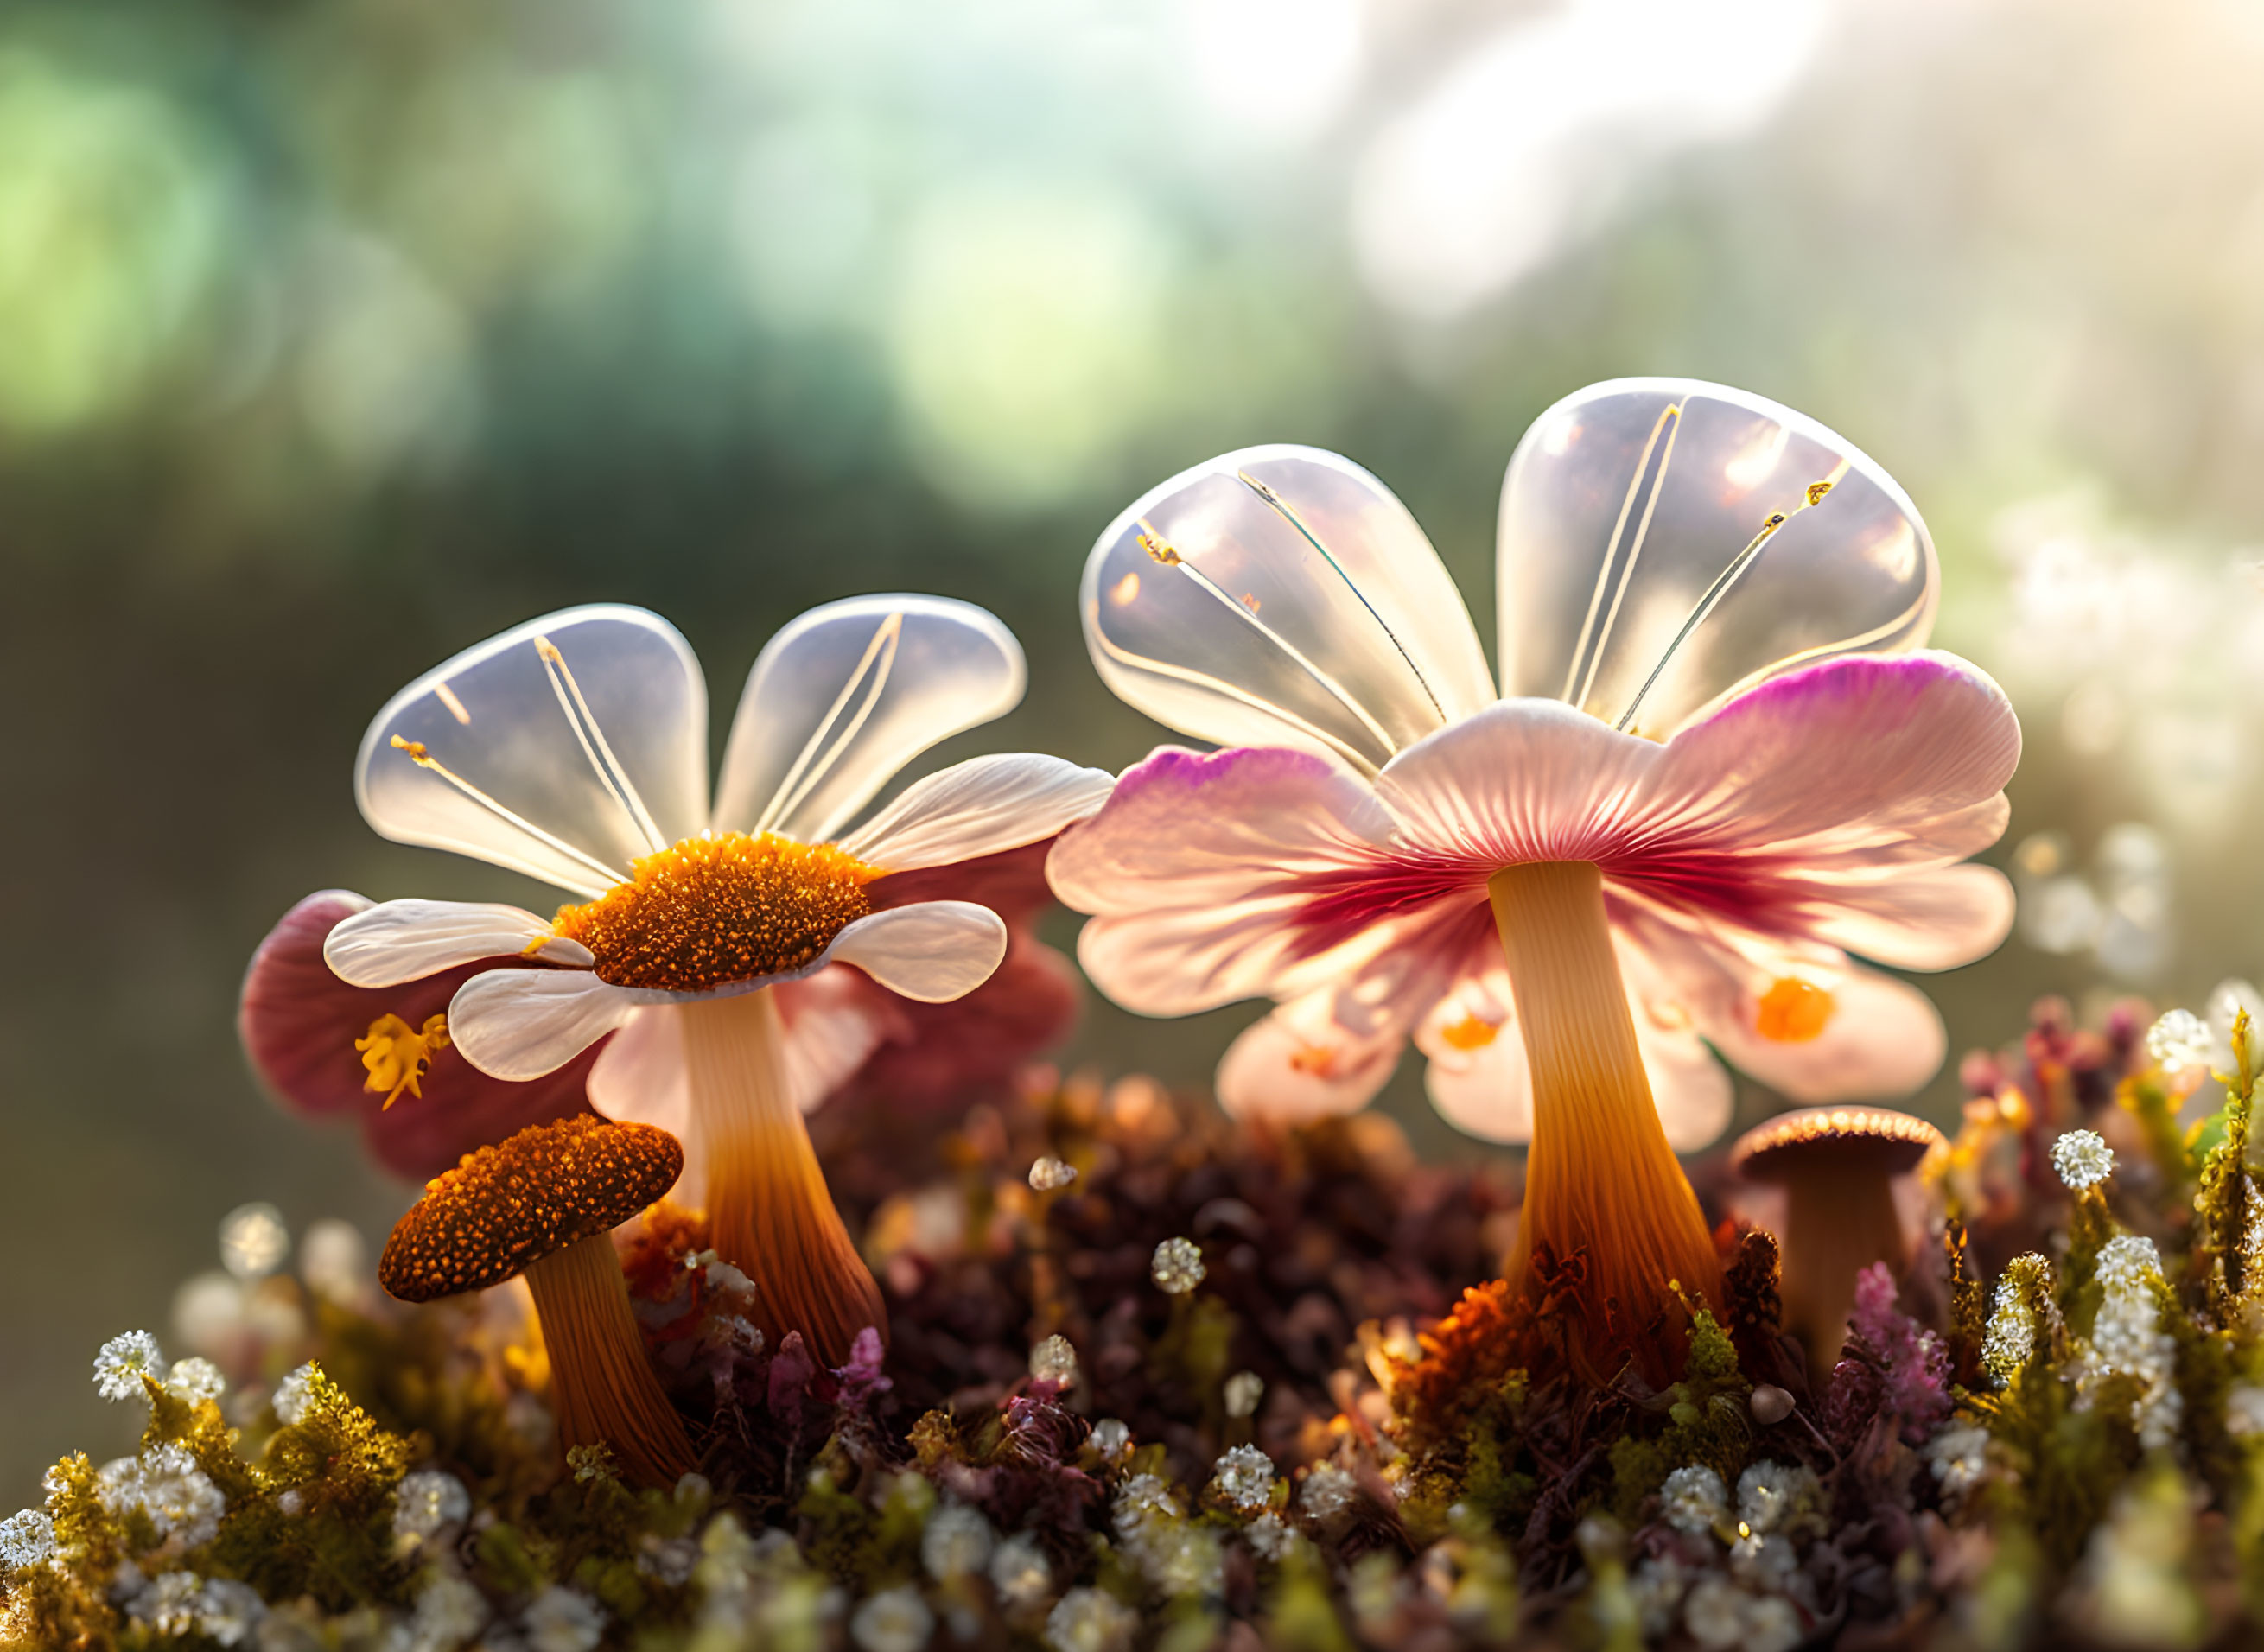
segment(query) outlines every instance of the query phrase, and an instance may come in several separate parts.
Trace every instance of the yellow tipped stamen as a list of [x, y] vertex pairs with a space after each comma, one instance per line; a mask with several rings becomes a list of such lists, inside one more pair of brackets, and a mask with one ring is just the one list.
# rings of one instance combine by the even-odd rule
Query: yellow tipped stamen
[[1500, 1033], [1500, 1025], [1484, 1020], [1474, 1014], [1466, 1014], [1462, 1019], [1442, 1029], [1440, 1035], [1447, 1046], [1458, 1051], [1469, 1052], [1490, 1046]]
[[1180, 565], [1183, 560], [1179, 553], [1170, 542], [1150, 530], [1143, 528], [1136, 533], [1136, 542], [1155, 562], [1166, 566]]
[[1685, 1358], [1683, 1292], [1718, 1309], [1721, 1299], [1719, 1263], [1697, 1200], [1665, 1136], [1651, 1092], [1607, 919], [1600, 868], [1586, 861], [1511, 866], [1488, 880], [1531, 1075], [1534, 1124], [1523, 1209], [1507, 1278], [1521, 1289], [1532, 1258], [1543, 1248], [1561, 1261], [1585, 1255], [1587, 1286], [1567, 1310], [1578, 1317], [1566, 1336], [1606, 1375], [1627, 1357], [1654, 1383], [1674, 1380]]
[[1832, 993], [1801, 978], [1787, 976], [1775, 979], [1757, 1002], [1754, 1022], [1755, 1030], [1762, 1038], [1779, 1043], [1803, 1043], [1814, 1040], [1826, 1029], [1837, 1008]]
[[849, 924], [871, 911], [863, 887], [878, 872], [830, 844], [803, 844], [776, 834], [729, 833], [691, 838], [634, 863], [632, 879], [589, 904], [561, 908], [554, 923], [555, 934], [588, 947], [599, 979], [620, 986], [693, 993], [799, 968], [810, 963]]
[[[821, 783], [868, 720], [886, 688], [901, 644], [904, 615], [897, 610], [882, 620], [832, 704], [820, 719], [757, 822], [758, 832], [772, 831]], [[863, 698], [829, 746], [824, 743], [833, 724], [862, 687]]]
[[456, 773], [432, 756], [424, 743], [409, 740], [396, 734], [390, 738], [390, 744], [419, 766], [448, 783], [468, 800], [515, 829], [525, 833], [597, 875], [599, 882], [588, 891], [593, 895], [621, 880], [619, 873], [594, 857], [533, 824]]
[[560, 650], [547, 636], [538, 634], [533, 641], [563, 712], [593, 772], [645, 839], [649, 848], [656, 851], [665, 848], [668, 843], [610, 746]]
[[389, 1109], [403, 1092], [421, 1099], [421, 1082], [433, 1055], [451, 1044], [445, 1012], [428, 1017], [420, 1028], [412, 1029], [400, 1016], [389, 1012], [372, 1022], [366, 1036], [354, 1041], [368, 1076], [363, 1087], [367, 1093], [386, 1093], [381, 1110]]

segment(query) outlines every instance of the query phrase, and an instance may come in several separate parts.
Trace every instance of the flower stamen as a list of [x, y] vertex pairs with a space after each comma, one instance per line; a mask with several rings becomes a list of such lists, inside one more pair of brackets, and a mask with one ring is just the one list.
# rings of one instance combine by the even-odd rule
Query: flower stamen
[[390, 744], [419, 766], [451, 785], [468, 799], [508, 825], [521, 831], [597, 874], [600, 881], [585, 891], [593, 895], [622, 881], [619, 873], [594, 857], [533, 824], [440, 763], [422, 742], [408, 740], [397, 734], [391, 736]]
[[421, 1099], [421, 1083], [433, 1055], [452, 1044], [445, 1013], [434, 1013], [415, 1030], [400, 1016], [388, 1012], [371, 1023], [366, 1036], [354, 1041], [368, 1075], [363, 1089], [369, 1093], [385, 1092], [381, 1111], [388, 1109], [404, 1093]]
[[691, 838], [634, 863], [632, 880], [589, 904], [561, 908], [554, 923], [555, 933], [588, 947], [599, 978], [613, 985], [693, 994], [807, 966], [848, 925], [871, 910], [862, 886], [878, 872], [830, 844], [805, 844], [776, 834], [727, 833]]
[[610, 746], [562, 654], [548, 636], [538, 634], [533, 642], [568, 721], [597, 776], [644, 837], [649, 849], [658, 851], [669, 844]]
[[1440, 1036], [1446, 1044], [1455, 1050], [1468, 1052], [1489, 1047], [1500, 1032], [1500, 1025], [1484, 1020], [1475, 1014], [1466, 1014], [1461, 1020], [1442, 1029]]
[[1753, 1028], [1763, 1039], [1780, 1043], [1803, 1043], [1814, 1040], [1825, 1031], [1836, 1011], [1836, 1002], [1831, 991], [1797, 977], [1789, 976], [1776, 978], [1757, 1001]]

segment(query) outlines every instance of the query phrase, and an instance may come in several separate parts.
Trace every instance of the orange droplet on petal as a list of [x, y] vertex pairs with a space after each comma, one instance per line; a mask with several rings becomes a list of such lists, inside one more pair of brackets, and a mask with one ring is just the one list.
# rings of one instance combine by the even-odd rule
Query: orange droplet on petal
[[1491, 1045], [1500, 1032], [1499, 1025], [1484, 1020], [1474, 1014], [1466, 1014], [1461, 1020], [1442, 1029], [1440, 1037], [1448, 1047], [1459, 1051], [1473, 1051]]
[[1828, 990], [1799, 978], [1788, 976], [1775, 979], [1757, 1003], [1754, 1028], [1764, 1038], [1781, 1044], [1812, 1041], [1825, 1031], [1835, 1011], [1835, 1000]]
[[1289, 1064], [1294, 1070], [1323, 1079], [1332, 1076], [1336, 1065], [1338, 1052], [1333, 1047], [1324, 1045], [1302, 1045], [1289, 1055]]

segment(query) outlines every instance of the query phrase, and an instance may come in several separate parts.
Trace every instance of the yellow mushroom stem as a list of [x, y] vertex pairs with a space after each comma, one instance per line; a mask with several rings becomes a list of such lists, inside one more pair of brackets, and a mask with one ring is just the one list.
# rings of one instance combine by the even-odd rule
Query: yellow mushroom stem
[[773, 1348], [787, 1331], [799, 1330], [816, 1355], [831, 1366], [846, 1364], [857, 1333], [870, 1325], [886, 1337], [886, 1315], [878, 1287], [848, 1236], [786, 1082], [782, 1023], [768, 989], [741, 995], [693, 1001], [682, 1008], [691, 1128], [705, 1156], [712, 1245], [755, 1283], [758, 1325]]
[[1857, 1277], [1863, 1269], [1883, 1260], [1899, 1277], [1909, 1259], [1889, 1172], [1876, 1163], [1865, 1165], [1855, 1155], [1819, 1155], [1784, 1178], [1786, 1205], [1782, 1250], [1781, 1297], [1784, 1329], [1798, 1337], [1805, 1350], [1811, 1382], [1820, 1382], [1835, 1366], [1846, 1338]]
[[552, 1404], [563, 1448], [603, 1444], [610, 1447], [625, 1477], [640, 1485], [664, 1488], [698, 1466], [684, 1424], [655, 1378], [632, 1310], [620, 1262], [609, 1236], [601, 1233], [586, 1236], [527, 1266], [523, 1275], [533, 1298], [552, 1373]]
[[1495, 873], [1488, 882], [1531, 1073], [1533, 1127], [1521, 1216], [1507, 1274], [1513, 1289], [1530, 1289], [1530, 1264], [1543, 1246], [1560, 1264], [1584, 1259], [1585, 1283], [1548, 1306], [1575, 1322], [1561, 1327], [1568, 1350], [1593, 1373], [1607, 1375], [1627, 1359], [1654, 1385], [1678, 1379], [1688, 1351], [1686, 1315], [1677, 1291], [1720, 1311], [1721, 1267], [1697, 1199], [1665, 1135], [1651, 1091], [1607, 919], [1600, 868], [1591, 862], [1520, 864]]

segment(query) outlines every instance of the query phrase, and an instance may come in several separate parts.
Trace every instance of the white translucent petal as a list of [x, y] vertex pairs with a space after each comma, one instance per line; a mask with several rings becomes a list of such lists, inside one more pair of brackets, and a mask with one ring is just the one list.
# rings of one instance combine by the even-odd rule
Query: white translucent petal
[[524, 1081], [543, 1076], [566, 1063], [616, 1027], [638, 1006], [635, 996], [584, 970], [545, 970], [513, 967], [494, 970], [473, 977], [456, 991], [447, 1011], [448, 1028], [455, 1047], [479, 1070], [501, 1080]]
[[846, 926], [825, 952], [830, 961], [853, 964], [891, 991], [918, 1002], [937, 1003], [957, 999], [987, 981], [1003, 959], [1008, 939], [1004, 922], [988, 908], [965, 902], [925, 902], [872, 914]]
[[915, 782], [869, 822], [840, 841], [841, 848], [860, 860], [892, 872], [953, 864], [1040, 841], [1097, 812], [1111, 794], [1114, 776], [1049, 756], [1015, 753], [984, 756], [953, 766]]
[[[1613, 380], [1582, 390], [1543, 413], [1521, 440], [1507, 467], [1499, 511], [1497, 583], [1503, 694], [1564, 699], [1612, 724], [1661, 739], [1730, 694], [1777, 671], [1839, 653], [1909, 650], [1924, 644], [1938, 603], [1939, 571], [1933, 541], [1915, 507], [1886, 472], [1840, 436], [1799, 413], [1746, 393], [1689, 380]], [[1770, 517], [1787, 518], [1754, 547]], [[1810, 484], [1832, 485], [1810, 506]]]
[[668, 1132], [684, 1146], [685, 1167], [670, 1196], [691, 1206], [703, 1203], [705, 1193], [705, 1167], [696, 1150], [699, 1137], [691, 1128], [689, 1076], [684, 1060], [680, 1012], [671, 1004], [649, 1004], [629, 1011], [590, 1069], [585, 1092], [591, 1107], [609, 1119], [647, 1124]]
[[[683, 638], [659, 617], [635, 608], [606, 605], [571, 609], [531, 620], [458, 656], [412, 683], [382, 709], [365, 736], [356, 767], [357, 800], [372, 827], [395, 841], [447, 849], [530, 874], [584, 895], [599, 893], [636, 859], [707, 827], [707, 694], [698, 662]], [[418, 745], [446, 774], [420, 764], [395, 741]]]
[[1366, 1105], [1392, 1075], [1407, 1040], [1397, 1028], [1360, 1034], [1345, 1027], [1335, 1018], [1336, 989], [1327, 989], [1278, 1007], [1242, 1032], [1230, 1045], [1215, 1069], [1215, 1090], [1222, 1107], [1232, 1117], [1291, 1126], [1353, 1112]]
[[1223, 745], [1292, 745], [1377, 770], [1399, 750], [1494, 699], [1482, 650], [1462, 601], [1419, 525], [1378, 479], [1339, 456], [1307, 447], [1267, 446], [1231, 453], [1177, 475], [1142, 497], [1102, 534], [1087, 562], [1079, 598], [1086, 641], [1100, 676], [1119, 696], [1168, 727]]
[[713, 824], [718, 830], [777, 831], [807, 843], [834, 836], [911, 759], [941, 739], [997, 718], [1020, 701], [1027, 678], [1020, 645], [996, 618], [972, 605], [925, 596], [886, 595], [846, 599], [809, 611], [781, 629], [764, 648], [750, 675], [731, 730], [718, 784]]
[[340, 979], [356, 987], [382, 988], [419, 979], [478, 960], [521, 954], [540, 943], [545, 958], [586, 966], [592, 960], [585, 948], [552, 935], [550, 923], [522, 909], [503, 904], [401, 899], [366, 908], [335, 925], [324, 941], [324, 960]]

